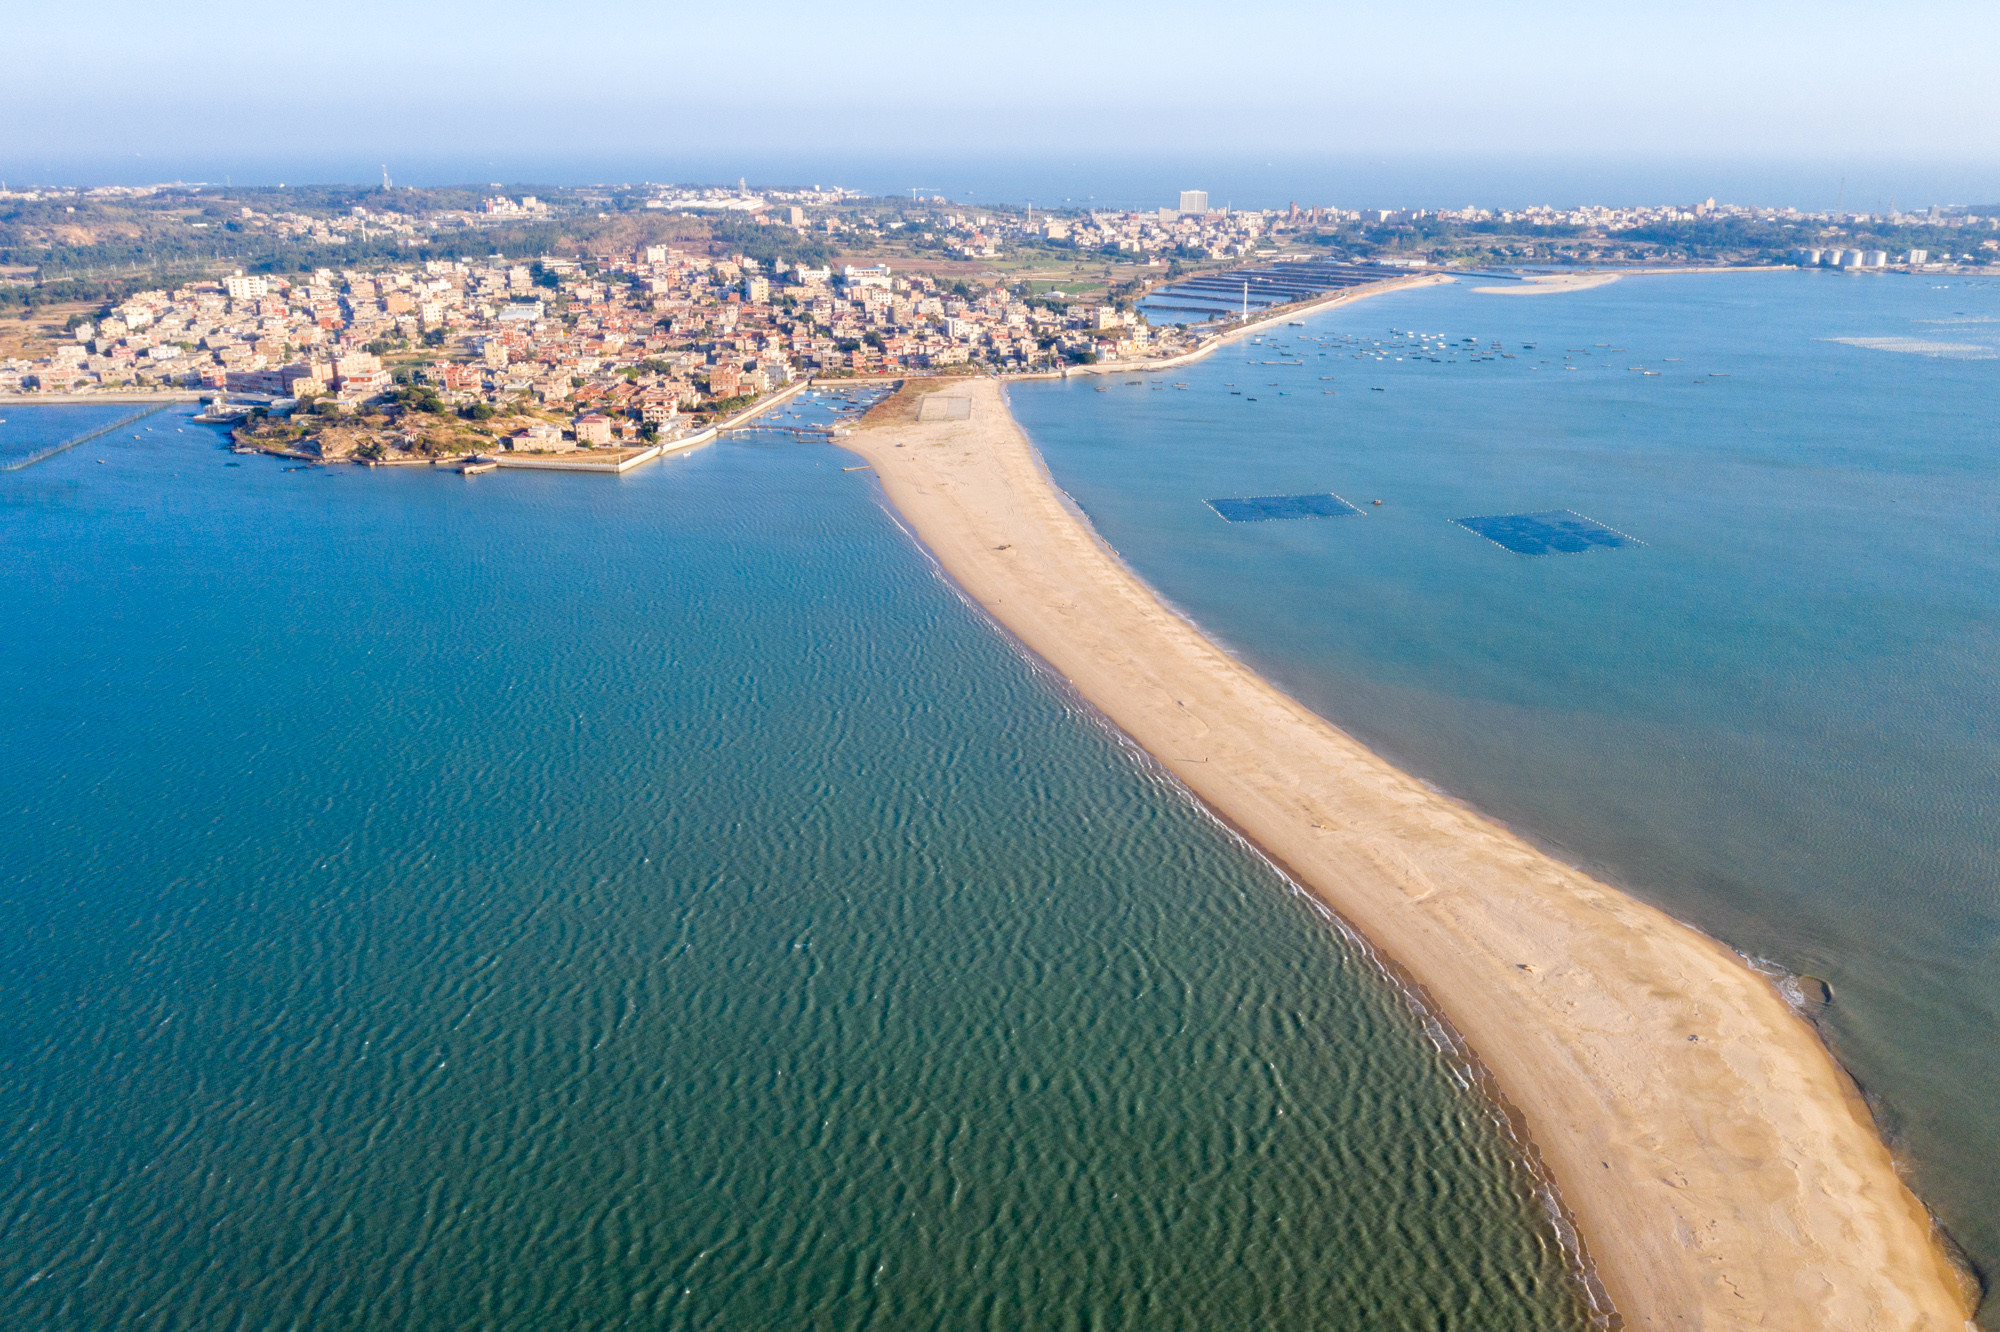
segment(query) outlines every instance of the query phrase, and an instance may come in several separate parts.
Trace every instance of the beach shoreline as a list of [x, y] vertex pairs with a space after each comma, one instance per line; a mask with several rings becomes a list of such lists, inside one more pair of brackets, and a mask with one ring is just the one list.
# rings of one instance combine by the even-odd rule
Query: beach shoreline
[[[1356, 932], [1451, 1027], [1509, 1115], [1519, 1117], [1524, 1157], [1550, 1181], [1624, 1327], [1958, 1328], [1971, 1297], [1938, 1241], [1930, 1216], [1898, 1176], [1860, 1095], [1806, 1021], [1726, 946], [1538, 851], [1522, 839], [1392, 767], [1222, 651], [1144, 586], [1062, 495], [990, 379], [913, 383], [839, 443], [869, 461], [895, 509], [963, 592], [1218, 816]], [[917, 423], [914, 400], [926, 390], [971, 400], [968, 419]]]
[[1620, 276], [1614, 272], [1527, 278], [1509, 285], [1479, 286], [1472, 289], [1476, 294], [1494, 294], [1514, 296], [1527, 296], [1557, 294], [1591, 289], [1618, 281]]

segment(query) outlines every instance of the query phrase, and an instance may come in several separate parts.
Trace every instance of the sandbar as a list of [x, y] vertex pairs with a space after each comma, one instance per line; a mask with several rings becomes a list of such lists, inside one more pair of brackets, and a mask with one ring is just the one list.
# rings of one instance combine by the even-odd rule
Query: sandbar
[[[1220, 649], [1134, 575], [1058, 489], [992, 379], [912, 382], [839, 441], [870, 464], [889, 501], [964, 593], [1222, 818], [1359, 932], [1452, 1026], [1487, 1073], [1582, 1237], [1593, 1288], [1627, 1328], [1962, 1329], [1972, 1294], [1946, 1256], [1927, 1211], [1901, 1180], [1857, 1090], [1806, 1022], [1728, 947], [1551, 857], [1496, 823], [1401, 772]], [[931, 390], [970, 400], [966, 419], [917, 422], [917, 398]]]
[[1619, 275], [1612, 273], [1537, 276], [1501, 285], [1473, 287], [1474, 293], [1525, 296], [1556, 294], [1584, 290], [1609, 284], [1618, 280]]

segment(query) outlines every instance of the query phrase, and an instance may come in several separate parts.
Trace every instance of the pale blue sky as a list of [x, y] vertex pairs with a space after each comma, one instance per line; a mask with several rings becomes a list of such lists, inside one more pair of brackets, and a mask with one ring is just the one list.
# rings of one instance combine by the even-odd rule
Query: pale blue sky
[[1106, 153], [1131, 144], [1169, 153], [1422, 153], [1834, 160], [1851, 156], [1986, 164], [2000, 158], [1993, 127], [2000, 122], [2000, 4], [1631, 4], [1566, 2], [1358, 6], [1340, 3], [1087, 5], [1036, 0], [988, 6], [929, 3], [600, 4], [581, 9], [498, 3], [353, 3], [293, 10], [239, 0], [189, 7], [107, 0], [87, 12], [49, 3], [14, 7], [8, 22], [9, 76], [0, 85], [1, 165], [39, 176], [33, 165], [144, 158], [255, 161], [494, 158], [544, 162], [571, 153], [598, 161], [742, 152], [937, 156], [940, 150]]

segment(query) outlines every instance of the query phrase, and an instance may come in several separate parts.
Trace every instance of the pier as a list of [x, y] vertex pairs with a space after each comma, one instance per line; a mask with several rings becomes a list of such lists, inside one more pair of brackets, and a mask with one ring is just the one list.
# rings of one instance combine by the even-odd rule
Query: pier
[[62, 452], [110, 433], [166, 409], [181, 398], [155, 402], [146, 408], [106, 425], [38, 451], [24, 458], [0, 466], [0, 471], [17, 471], [33, 465]]
[[[502, 454], [492, 459], [498, 467], [509, 469], [612, 473], [622, 473], [660, 456], [667, 445], [655, 444], [643, 448], [623, 450], [593, 450], [562, 454], [536, 455]], [[685, 447], [678, 440], [673, 447]]]

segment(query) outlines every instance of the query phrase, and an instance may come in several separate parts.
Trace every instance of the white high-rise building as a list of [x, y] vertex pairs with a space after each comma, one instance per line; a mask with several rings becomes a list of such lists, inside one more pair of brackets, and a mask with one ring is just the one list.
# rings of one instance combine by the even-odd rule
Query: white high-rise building
[[1204, 215], [1209, 211], [1209, 202], [1208, 193], [1204, 190], [1182, 190], [1179, 199], [1179, 212], [1183, 214]]

